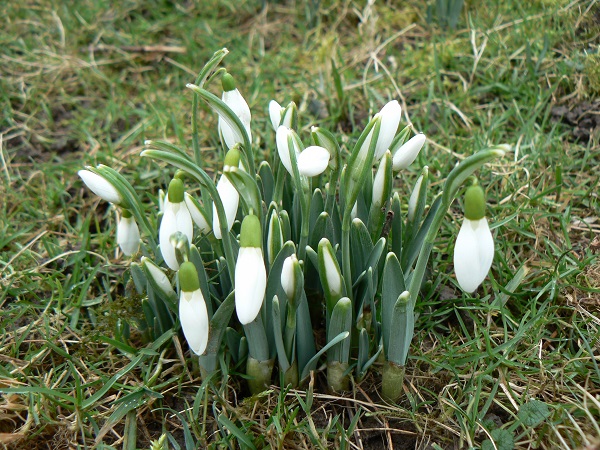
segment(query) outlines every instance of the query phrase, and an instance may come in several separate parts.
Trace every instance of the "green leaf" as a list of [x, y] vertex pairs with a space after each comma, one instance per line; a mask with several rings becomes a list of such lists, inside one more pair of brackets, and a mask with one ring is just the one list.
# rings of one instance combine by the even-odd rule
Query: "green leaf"
[[272, 319], [275, 326], [273, 327], [274, 337], [274, 341], [277, 353], [277, 356], [282, 373], [285, 373], [289, 368], [291, 366], [285, 351], [285, 347], [283, 339], [282, 328], [276, 325], [282, 323], [282, 316], [280, 310], [278, 297], [274, 296], [272, 300]]
[[251, 438], [241, 429], [236, 425], [228, 418], [223, 414], [218, 415], [218, 422], [230, 433], [236, 438], [241, 446], [242, 444], [248, 448], [252, 450], [257, 450]]
[[[314, 333], [310, 316], [310, 312], [305, 292], [303, 292], [296, 313], [296, 347], [298, 367], [301, 373], [308, 372], [316, 367], [316, 359], [314, 362], [314, 367], [309, 367], [309, 363], [313, 360], [316, 350], [314, 338]], [[304, 379], [306, 375], [302, 375], [300, 380]]]
[[363, 222], [359, 218], [352, 220], [350, 235], [350, 251], [353, 277], [352, 284], [354, 284], [362, 272], [368, 268], [367, 264], [369, 257], [372, 252], [374, 247], [369, 231]]
[[392, 320], [394, 307], [400, 294], [406, 290], [405, 287], [404, 275], [397, 257], [394, 253], [390, 252], [386, 258], [382, 281], [381, 308], [381, 318], [384, 350], [387, 357], [389, 345], [390, 335], [392, 331]]
[[444, 185], [442, 201], [443, 205], [448, 208], [456, 196], [460, 188], [466, 179], [472, 175], [475, 171], [485, 164], [505, 155], [505, 146], [497, 146], [480, 151], [470, 156], [459, 163], [449, 174]]
[[395, 192], [392, 199], [392, 208], [391, 208], [393, 215], [391, 230], [392, 241], [391, 242], [391, 249], [398, 259], [402, 259], [403, 247], [403, 220], [401, 208], [401, 203], [400, 198], [398, 192]]
[[402, 268], [405, 273], [409, 272], [419, 254], [419, 253], [435, 217], [441, 205], [441, 194], [437, 194], [431, 207], [417, 234], [412, 239], [408, 240], [407, 244], [402, 251]]
[[251, 208], [256, 216], [257, 215], [262, 223], [263, 222], [262, 215], [263, 211], [262, 206], [262, 200], [257, 181], [250, 175], [237, 167], [231, 166], [227, 166], [223, 173], [229, 180], [239, 193], [246, 210], [245, 213], [249, 214]]
[[535, 427], [539, 425], [547, 419], [551, 415], [551, 411], [546, 403], [538, 400], [532, 400], [527, 403], [523, 405], [519, 408], [518, 415], [519, 418], [523, 424], [529, 427]]
[[311, 236], [315, 228], [317, 221], [325, 207], [323, 195], [321, 190], [317, 188], [313, 193], [310, 205], [309, 226], [309, 232]]
[[259, 164], [258, 173], [261, 181], [262, 193], [262, 197], [267, 205], [268, 204], [273, 201], [273, 197], [275, 188], [275, 182], [273, 172], [271, 167], [265, 160]]
[[515, 446], [513, 434], [509, 431], [504, 429], [494, 429], [490, 434], [494, 441], [495, 445], [488, 439], [482, 443], [481, 450], [513, 450]]
[[410, 346], [414, 333], [414, 314], [413, 305], [411, 304], [408, 291], [404, 291], [398, 298], [394, 306], [390, 328], [391, 330], [389, 336], [387, 352], [387, 360], [392, 362], [398, 366], [405, 366]]
[[208, 342], [204, 354], [218, 354], [224, 334], [226, 330], [235, 306], [235, 301], [234, 292], [231, 292], [221, 304], [210, 321]]
[[[344, 332], [350, 333], [352, 328], [352, 302], [347, 296], [338, 300], [332, 312], [327, 333], [328, 342]], [[328, 352], [328, 362], [336, 361], [342, 363], [347, 363], [349, 359], [350, 345], [350, 340], [348, 339], [331, 348]]]
[[305, 366], [302, 372], [300, 379], [302, 381], [309, 375], [310, 371], [314, 370], [317, 365], [318, 359], [332, 347], [348, 337], [350, 333], [346, 331], [341, 333], [334, 338], [329, 341], [322, 349], [311, 358]]

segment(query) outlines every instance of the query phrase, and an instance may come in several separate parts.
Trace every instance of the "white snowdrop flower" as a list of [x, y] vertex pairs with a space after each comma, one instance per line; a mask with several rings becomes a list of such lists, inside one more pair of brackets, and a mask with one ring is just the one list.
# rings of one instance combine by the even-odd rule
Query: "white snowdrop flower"
[[468, 188], [465, 195], [465, 216], [455, 244], [454, 255], [454, 267], [458, 283], [463, 290], [468, 293], [474, 292], [484, 280], [490, 270], [494, 255], [494, 242], [485, 214], [485, 200], [483, 189], [478, 185], [473, 185]]
[[393, 170], [397, 171], [408, 168], [417, 157], [423, 146], [426, 140], [426, 136], [421, 132], [413, 137], [398, 149], [393, 156]]
[[[222, 96], [223, 101], [233, 112], [240, 120], [245, 129], [251, 143], [252, 137], [250, 125], [251, 121], [251, 113], [247, 103], [239, 91], [236, 87], [233, 77], [227, 73], [221, 79], [224, 92]], [[244, 143], [242, 137], [232, 129], [226, 121], [219, 115], [218, 128], [223, 139], [227, 149], [231, 149], [236, 143]]]
[[165, 199], [163, 215], [159, 231], [159, 241], [161, 252], [166, 264], [173, 270], [179, 270], [179, 264], [176, 257], [175, 249], [170, 241], [171, 236], [177, 232], [183, 233], [191, 245], [193, 236], [193, 224], [191, 216], [184, 199], [183, 183], [179, 178], [174, 178], [169, 185], [168, 193]]
[[256, 215], [248, 215], [243, 219], [240, 237], [240, 247], [235, 269], [235, 302], [238, 319], [244, 325], [248, 324], [255, 320], [259, 313], [265, 296], [267, 277], [261, 245], [262, 238], [260, 222]]
[[117, 227], [117, 242], [124, 255], [129, 256], [137, 253], [140, 245], [140, 234], [138, 226], [131, 214], [128, 210], [122, 210], [122, 214]]
[[79, 170], [78, 174], [88, 188], [98, 196], [104, 200], [118, 205], [122, 200], [121, 196], [113, 185], [105, 178], [89, 170]]
[[190, 262], [183, 262], [179, 270], [179, 280], [181, 288], [179, 304], [179, 317], [185, 338], [193, 352], [198, 355], [202, 355], [206, 349], [209, 335], [209, 320], [205, 301], [202, 293], [200, 287], [198, 275], [194, 264]]

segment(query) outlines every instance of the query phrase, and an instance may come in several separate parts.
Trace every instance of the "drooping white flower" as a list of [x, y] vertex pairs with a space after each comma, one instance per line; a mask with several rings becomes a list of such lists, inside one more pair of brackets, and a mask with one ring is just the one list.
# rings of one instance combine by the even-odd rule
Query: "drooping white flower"
[[136, 222], [129, 211], [123, 210], [122, 214], [117, 227], [117, 242], [124, 255], [129, 256], [137, 253], [140, 245], [140, 234], [138, 226]]
[[301, 152], [297, 159], [299, 174], [309, 177], [317, 176], [324, 172], [328, 166], [330, 157], [330, 153], [325, 148], [318, 146], [309, 146]]
[[211, 229], [210, 225], [207, 220], [203, 212], [200, 208], [196, 201], [190, 194], [186, 192], [184, 198], [186, 205], [187, 206], [193, 221], [199, 228], [201, 233], [208, 233]]
[[326, 278], [321, 277], [322, 282], [326, 281], [327, 286], [323, 288], [332, 296], [339, 296], [342, 292], [342, 277], [339, 266], [335, 257], [333, 249], [328, 239], [322, 238], [318, 245], [319, 271], [321, 276], [323, 271]]
[[373, 181], [372, 198], [372, 204], [374, 205], [381, 206], [385, 204], [389, 198], [392, 185], [391, 163], [392, 164], [391, 154], [386, 150], [385, 156], [381, 160]]
[[293, 131], [284, 125], [282, 125], [277, 129], [276, 136], [276, 140], [279, 157], [286, 170], [293, 176], [292, 158], [290, 156], [289, 138], [291, 138], [293, 145], [292, 151], [294, 151], [299, 173], [304, 176], [311, 177], [319, 175], [327, 169], [331, 155], [325, 148], [318, 146], [310, 146], [303, 150], [301, 149]]
[[179, 316], [183, 332], [187, 342], [194, 353], [198, 355], [203, 354], [207, 346], [209, 334], [209, 320], [205, 301], [200, 288], [198, 276], [195, 266], [190, 262], [184, 262], [179, 271], [179, 278], [181, 289], [179, 305]]
[[272, 126], [275, 131], [277, 130], [280, 125], [283, 113], [285, 109], [275, 100], [271, 100], [269, 104], [269, 114]]
[[183, 233], [187, 238], [189, 243], [192, 243], [193, 233], [193, 224], [191, 216], [184, 199], [183, 184], [181, 180], [175, 178], [170, 182], [168, 193], [164, 202], [164, 210], [159, 232], [159, 242], [162, 255], [167, 265], [173, 270], [179, 270], [179, 264], [176, 257], [175, 249], [170, 241], [171, 236], [177, 232]]
[[118, 205], [122, 200], [121, 196], [114, 186], [105, 178], [89, 170], [79, 170], [78, 174], [82, 180], [83, 180], [87, 187], [104, 200]]
[[394, 100], [387, 103], [380, 111], [377, 115], [381, 117], [381, 125], [375, 151], [375, 160], [379, 161], [392, 142], [396, 133], [401, 117], [401, 107], [398, 101]]
[[293, 299], [296, 287], [295, 272], [294, 264], [298, 262], [296, 255], [292, 254], [291, 256], [287, 257], [284, 261], [281, 272], [281, 284], [284, 291], [289, 299]]
[[259, 219], [254, 215], [248, 215], [243, 219], [240, 237], [240, 247], [235, 269], [235, 302], [238, 319], [244, 325], [248, 324], [256, 319], [262, 306], [265, 294], [267, 277], [261, 245], [262, 238]]
[[494, 255], [494, 242], [485, 214], [485, 198], [482, 188], [478, 185], [473, 185], [468, 188], [465, 195], [465, 216], [455, 244], [454, 255], [454, 267], [458, 283], [465, 292], [470, 293], [474, 292], [484, 280], [490, 270]]
[[421, 132], [413, 137], [398, 149], [393, 156], [393, 170], [398, 171], [407, 168], [416, 159], [426, 140], [426, 136]]
[[[223, 205], [227, 222], [227, 230], [229, 231], [233, 225], [237, 213], [239, 202], [239, 193], [224, 173], [217, 183], [216, 188]], [[224, 161], [224, 169], [228, 167], [238, 167], [240, 162], [240, 152], [236, 146], [227, 152]], [[214, 234], [217, 239], [222, 239], [222, 235], [216, 206], [213, 202], [213, 230]]]
[[490, 270], [494, 255], [494, 242], [486, 217], [479, 220], [474, 220], [464, 219], [456, 241], [454, 252], [454, 267], [457, 279], [462, 289], [466, 292], [471, 293], [475, 291], [483, 281]]
[[[223, 102], [229, 107], [240, 120], [245, 129], [249, 139], [252, 143], [252, 137], [250, 125], [251, 121], [251, 113], [247, 103], [235, 85], [233, 77], [229, 74], [225, 74], [222, 78], [222, 84], [224, 91], [222, 97]], [[218, 128], [227, 148], [230, 149], [237, 143], [243, 143], [242, 136], [235, 132], [223, 118], [219, 115]]]

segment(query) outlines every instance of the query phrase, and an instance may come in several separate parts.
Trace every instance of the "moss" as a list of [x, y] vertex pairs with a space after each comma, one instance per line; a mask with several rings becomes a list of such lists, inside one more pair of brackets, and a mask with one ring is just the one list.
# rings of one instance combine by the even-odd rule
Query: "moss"
[[592, 95], [600, 94], [600, 54], [596, 54], [592, 55], [587, 55], [584, 65], [584, 71], [588, 93]]

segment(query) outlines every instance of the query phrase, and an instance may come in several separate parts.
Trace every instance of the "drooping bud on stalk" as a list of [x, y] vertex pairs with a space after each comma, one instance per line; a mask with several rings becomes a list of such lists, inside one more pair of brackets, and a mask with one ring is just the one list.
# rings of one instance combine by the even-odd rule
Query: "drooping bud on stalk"
[[176, 298], [176, 295], [167, 276], [162, 269], [147, 257], [143, 256], [141, 262], [142, 267], [153, 289], [160, 293], [168, 299], [172, 299]]
[[209, 224], [204, 211], [196, 200], [190, 194], [186, 192], [184, 198], [186, 205], [187, 206], [193, 221], [199, 228], [201, 233], [205, 234], [209, 232], [211, 228], [210, 224]]
[[[240, 120], [245, 129], [251, 143], [252, 137], [250, 125], [251, 119], [251, 113], [247, 103], [236, 87], [235, 81], [231, 75], [227, 73], [222, 77], [223, 96], [222, 100], [233, 112]], [[244, 143], [240, 136], [238, 136], [222, 117], [219, 115], [218, 128], [227, 148], [230, 149], [237, 143]]]
[[[239, 193], [225, 175], [222, 175], [219, 180], [216, 187], [224, 207], [227, 223], [227, 230], [230, 230], [234, 223], [238, 208], [239, 202]], [[224, 160], [224, 168], [231, 167], [238, 167], [240, 162], [240, 150], [236, 147], [231, 148], [227, 153]], [[213, 202], [213, 228], [214, 234], [217, 239], [222, 239], [222, 235], [217, 210], [215, 205]]]
[[454, 267], [458, 283], [463, 290], [468, 293], [474, 292], [484, 280], [490, 269], [494, 255], [494, 242], [485, 214], [486, 203], [484, 190], [476, 183], [466, 189], [464, 207], [465, 217], [457, 238], [454, 251]]
[[159, 240], [161, 252], [166, 264], [173, 270], [179, 270], [179, 263], [176, 256], [175, 249], [171, 241], [171, 236], [177, 232], [184, 234], [190, 244], [192, 242], [193, 234], [193, 224], [191, 216], [184, 199], [184, 188], [183, 183], [180, 178], [175, 178], [170, 181], [168, 192], [164, 204], [164, 214], [161, 223], [159, 233]]
[[275, 100], [271, 100], [269, 104], [269, 114], [272, 126], [275, 131], [277, 130], [281, 123], [282, 116], [285, 109]]
[[209, 333], [209, 321], [205, 301], [200, 288], [198, 273], [193, 263], [189, 262], [182, 263], [178, 273], [181, 291], [179, 305], [179, 316], [184, 335], [192, 351], [198, 355], [204, 353], [207, 345]]
[[299, 264], [298, 260], [295, 254], [290, 255], [292, 256], [287, 257], [284, 261], [281, 273], [281, 283], [284, 291], [288, 299], [293, 300], [296, 288], [296, 281], [295, 266]]
[[408, 168], [414, 161], [417, 157], [423, 146], [426, 140], [426, 136], [423, 133], [419, 133], [404, 144], [393, 154], [393, 170], [397, 172], [397, 171]]
[[338, 300], [344, 296], [344, 284], [340, 268], [332, 246], [328, 239], [322, 238], [318, 245], [318, 257], [319, 265], [318, 269], [321, 282], [327, 301], [327, 309], [328, 315], [331, 315], [334, 307]]
[[137, 253], [140, 245], [140, 234], [138, 226], [135, 220], [127, 209], [123, 209], [121, 213], [121, 217], [118, 224], [117, 231], [117, 242], [124, 254], [124, 255], [129, 256]]
[[398, 102], [398, 101], [394, 100], [387, 103], [376, 116], [381, 117], [381, 126], [375, 152], [375, 160], [379, 161], [392, 142], [397, 131], [401, 116], [401, 107]]
[[122, 200], [121, 196], [115, 187], [105, 178], [89, 170], [79, 170], [78, 174], [88, 188], [98, 196], [104, 200], [116, 204], [120, 204]]
[[375, 176], [373, 184], [372, 197], [372, 204], [379, 208], [386, 204], [390, 196], [392, 185], [392, 159], [390, 151], [386, 151], [383, 158], [382, 158]]
[[261, 248], [262, 244], [262, 237], [260, 221], [257, 216], [250, 214], [245, 217], [242, 223], [240, 238], [240, 248], [235, 270], [235, 298], [236, 310], [238, 318], [243, 325], [250, 323], [255, 319], [260, 311], [264, 298], [266, 287], [266, 271], [262, 252]]

